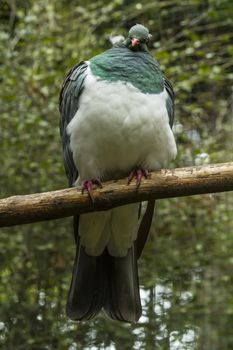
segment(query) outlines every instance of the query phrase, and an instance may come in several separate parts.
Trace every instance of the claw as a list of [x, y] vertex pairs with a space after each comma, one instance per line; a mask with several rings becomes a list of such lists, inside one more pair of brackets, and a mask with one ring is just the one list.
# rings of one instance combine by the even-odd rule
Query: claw
[[135, 175], [135, 170], [132, 170], [129, 175], [128, 178], [128, 186], [134, 177]]
[[96, 178], [94, 179], [88, 180], [84, 180], [82, 183], [82, 188], [81, 186], [82, 195], [86, 189], [86, 191], [87, 191], [92, 202], [94, 203], [95, 199], [94, 201], [93, 190], [93, 184], [95, 184], [99, 187], [101, 188], [103, 187], [101, 182], [100, 179]]
[[139, 188], [141, 183], [142, 177], [148, 178], [148, 170], [141, 168], [137, 168], [133, 170], [132, 170], [129, 175], [128, 178], [128, 184], [130, 184], [130, 183], [135, 176], [136, 179], [136, 185], [137, 189]]
[[141, 183], [142, 175], [142, 170], [140, 169], [137, 170], [136, 179], [136, 187], [139, 188]]
[[103, 188], [102, 184], [99, 178], [96, 178], [92, 180], [92, 183], [97, 185], [99, 188]]
[[82, 190], [81, 188], [82, 194], [83, 194], [85, 190], [87, 191], [92, 202], [94, 202], [93, 191], [93, 184], [91, 180], [85, 180], [84, 182], [83, 180], [82, 186]]

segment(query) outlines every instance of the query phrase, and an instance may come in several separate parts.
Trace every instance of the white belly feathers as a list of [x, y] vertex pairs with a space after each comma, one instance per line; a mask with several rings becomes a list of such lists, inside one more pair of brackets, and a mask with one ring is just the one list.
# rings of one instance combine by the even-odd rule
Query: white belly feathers
[[[169, 120], [166, 108], [166, 90], [159, 94], [144, 94], [129, 83], [103, 81], [95, 78], [88, 67], [88, 74], [85, 80], [85, 88], [80, 97], [78, 111], [67, 127], [67, 131], [70, 136], [70, 148], [73, 153], [74, 162], [79, 173], [78, 185], [84, 180], [96, 177], [103, 179], [113, 178], [119, 174], [126, 176], [136, 166], [141, 166], [149, 170], [154, 170], [167, 167], [170, 161], [175, 158], [177, 152], [174, 137], [169, 125]], [[89, 254], [96, 255], [101, 254], [106, 244], [112, 255], [123, 256], [136, 238], [138, 224], [137, 213], [138, 203], [123, 207], [117, 208], [105, 213], [100, 212], [81, 215], [79, 229], [82, 242]]]
[[75, 116], [67, 127], [67, 131], [70, 136], [70, 147], [73, 153], [74, 161], [79, 172], [80, 180], [91, 178], [97, 176], [104, 178], [115, 171], [127, 174], [136, 165], [145, 167], [151, 170], [159, 169], [168, 166], [169, 162], [176, 156], [176, 146], [173, 134], [170, 128], [168, 116], [166, 108], [166, 98], [167, 94], [165, 90], [159, 94], [144, 94], [130, 84], [125, 84], [121, 82], [107, 82], [96, 79], [89, 70], [88, 74], [85, 81], [85, 88], [80, 98], [79, 108]]

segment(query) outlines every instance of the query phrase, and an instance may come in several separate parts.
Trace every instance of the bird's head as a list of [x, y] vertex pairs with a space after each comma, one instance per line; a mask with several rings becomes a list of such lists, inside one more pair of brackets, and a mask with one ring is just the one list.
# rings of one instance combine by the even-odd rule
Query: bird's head
[[152, 36], [147, 28], [140, 24], [135, 24], [129, 31], [128, 38], [126, 39], [125, 44], [128, 48], [134, 51], [148, 51], [148, 45], [150, 40]]

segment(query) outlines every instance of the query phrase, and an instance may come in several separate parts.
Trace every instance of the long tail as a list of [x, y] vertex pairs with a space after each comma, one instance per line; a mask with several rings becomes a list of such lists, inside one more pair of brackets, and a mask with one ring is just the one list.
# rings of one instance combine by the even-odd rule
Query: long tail
[[109, 316], [113, 319], [125, 322], [136, 322], [140, 318], [142, 310], [141, 305], [139, 290], [138, 272], [137, 261], [137, 251], [134, 244], [128, 251], [127, 256], [123, 257], [116, 257], [108, 256], [108, 292], [106, 297], [104, 306], [105, 310]]
[[96, 257], [86, 254], [84, 247], [80, 243], [80, 239], [78, 234], [79, 218], [74, 217], [74, 231], [77, 245], [71, 284], [68, 296], [67, 307], [67, 314], [71, 319], [78, 320], [87, 320], [95, 317], [103, 307], [107, 314], [113, 319], [126, 322], [135, 322], [140, 318], [141, 312], [141, 306], [139, 290], [138, 273], [137, 260], [140, 256], [148, 235], [153, 216], [155, 202], [150, 200], [138, 231], [137, 239], [125, 257], [116, 257], [110, 256], [106, 248], [101, 256]]
[[75, 260], [74, 262], [72, 278], [70, 287], [66, 309], [67, 315], [70, 318], [74, 320], [87, 320], [92, 318], [98, 314], [102, 307], [104, 302], [106, 289], [106, 277], [104, 264], [104, 260], [102, 256], [98, 257], [90, 256], [86, 254], [84, 248], [80, 244], [78, 239]]
[[126, 322], [136, 322], [139, 318], [141, 314], [141, 306], [139, 288], [137, 262], [137, 252], [134, 244], [129, 250], [127, 256], [123, 257], [111, 257], [106, 249], [102, 255], [97, 257], [86, 254], [83, 246], [81, 246], [79, 236], [76, 236], [76, 242], [77, 246], [72, 278], [68, 298], [66, 310], [68, 317], [74, 320], [88, 320], [94, 318], [103, 307], [107, 314], [113, 319]]
[[102, 256], [97, 257], [86, 254], [84, 247], [80, 243], [80, 238], [78, 234], [79, 216], [74, 216], [74, 234], [76, 242], [76, 253], [73, 268], [72, 278], [67, 300], [66, 311], [68, 317], [74, 320], [87, 320], [92, 318], [98, 314], [101, 309], [105, 299], [106, 283], [106, 275], [105, 271], [104, 260]]
[[126, 322], [136, 322], [141, 315], [141, 306], [139, 290], [136, 251], [134, 247], [129, 250], [127, 256], [122, 258], [111, 257], [106, 250], [101, 256], [97, 257], [90, 256], [86, 254], [82, 246], [78, 244], [74, 263], [72, 279], [68, 297], [66, 311], [68, 317], [74, 320], [87, 320], [91, 319], [97, 315], [103, 307], [108, 315], [113, 319]]

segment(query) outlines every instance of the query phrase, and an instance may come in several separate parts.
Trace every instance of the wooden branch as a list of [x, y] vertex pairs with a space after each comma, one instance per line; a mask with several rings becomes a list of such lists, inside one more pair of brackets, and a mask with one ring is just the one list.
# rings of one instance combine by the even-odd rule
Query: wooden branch
[[216, 164], [199, 167], [191, 167], [157, 171], [150, 173], [148, 179], [143, 181], [139, 189], [137, 191], [134, 180], [129, 186], [126, 179], [115, 181], [105, 182], [102, 189], [95, 189], [94, 194], [95, 203], [91, 203], [87, 193], [81, 194], [80, 189], [76, 188], [72, 188], [48, 192], [25, 195], [14, 196], [0, 200], [0, 227], [29, 223], [40, 221], [56, 219], [89, 212], [94, 211], [107, 210], [112, 208], [130, 203], [148, 200], [149, 199], [157, 199], [177, 197], [209, 193], [229, 191], [233, 191], [233, 162], [230, 163]]

